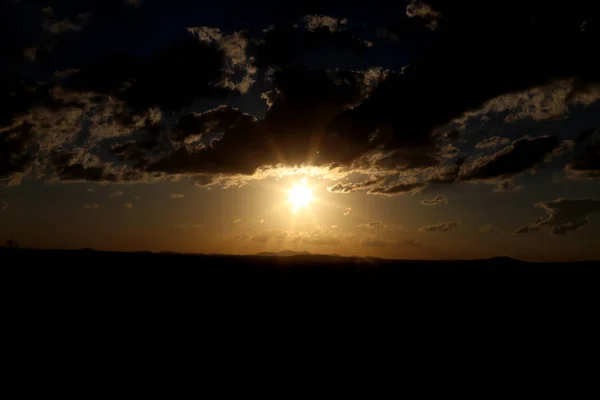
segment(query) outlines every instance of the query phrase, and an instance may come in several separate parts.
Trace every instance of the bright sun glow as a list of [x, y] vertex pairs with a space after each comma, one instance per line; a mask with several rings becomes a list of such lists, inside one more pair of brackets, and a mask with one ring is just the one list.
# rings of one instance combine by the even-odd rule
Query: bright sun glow
[[292, 208], [294, 213], [298, 212], [300, 209], [308, 207], [308, 206], [313, 199], [312, 193], [312, 189], [308, 187], [305, 179], [300, 182], [301, 183], [296, 184], [290, 189], [288, 191], [288, 201], [292, 204]]

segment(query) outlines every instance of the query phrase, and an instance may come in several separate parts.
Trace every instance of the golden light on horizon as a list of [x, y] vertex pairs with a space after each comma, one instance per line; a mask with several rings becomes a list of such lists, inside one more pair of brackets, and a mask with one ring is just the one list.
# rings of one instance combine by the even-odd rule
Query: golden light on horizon
[[302, 179], [300, 182], [292, 186], [288, 191], [288, 201], [292, 206], [292, 210], [295, 214], [302, 208], [307, 208], [313, 199], [312, 189], [308, 187], [306, 179]]

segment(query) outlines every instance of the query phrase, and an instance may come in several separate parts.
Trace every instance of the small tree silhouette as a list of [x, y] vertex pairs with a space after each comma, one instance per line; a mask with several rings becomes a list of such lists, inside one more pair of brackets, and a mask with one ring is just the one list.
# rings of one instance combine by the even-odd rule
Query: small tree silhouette
[[7, 242], [7, 248], [10, 249], [17, 249], [18, 247], [18, 245], [15, 240], [11, 239], [8, 239]]

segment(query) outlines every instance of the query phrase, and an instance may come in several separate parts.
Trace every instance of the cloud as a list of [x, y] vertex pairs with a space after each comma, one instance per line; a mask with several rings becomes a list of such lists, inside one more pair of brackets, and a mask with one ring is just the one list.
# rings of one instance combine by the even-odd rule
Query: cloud
[[[248, 114], [240, 112], [238, 109], [223, 105], [211, 110], [200, 113], [185, 114], [179, 120], [174, 130], [170, 132], [169, 136], [173, 141], [180, 142], [184, 142], [190, 144], [201, 140], [203, 135], [210, 133], [223, 133], [239, 124], [254, 122], [256, 118]], [[209, 176], [202, 179], [209, 179]]]
[[420, 228], [419, 230], [423, 232], [435, 232], [433, 231], [442, 232], [447, 232], [458, 227], [461, 223], [460, 221], [454, 220], [455, 221], [436, 223], [438, 224], [427, 225]]
[[398, 196], [403, 195], [407, 193], [413, 194], [413, 195], [423, 190], [427, 186], [425, 183], [413, 182], [404, 182], [389, 186], [382, 186], [374, 188], [368, 191], [368, 194], [376, 195], [393, 196]]
[[144, 1], [145, 0], [123, 0], [123, 3], [128, 6], [136, 7], [140, 7]]
[[469, 165], [463, 168], [461, 175], [461, 180], [485, 180], [499, 178], [506, 178], [511, 177], [526, 171], [532, 168], [543, 161], [559, 144], [558, 139], [554, 136], [541, 136], [536, 138], [524, 137], [516, 140], [508, 147], [489, 156], [484, 156], [477, 159]]
[[411, 18], [417, 17], [423, 19], [428, 20], [427, 27], [432, 30], [436, 30], [438, 25], [439, 20], [444, 16], [440, 12], [436, 11], [429, 5], [422, 1], [418, 0], [411, 0], [413, 1], [406, 6], [406, 15]]
[[181, 198], [186, 197], [182, 194], [178, 193], [172, 193], [170, 197], [171, 198]]
[[58, 20], [54, 18], [54, 11], [51, 7], [47, 7], [41, 10], [45, 16], [45, 18], [42, 27], [45, 31], [55, 35], [67, 32], [78, 32], [90, 23], [91, 15], [90, 13], [81, 13], [77, 15], [74, 21], [66, 19]]
[[555, 200], [535, 203], [535, 207], [542, 209], [545, 213], [544, 217], [539, 217], [533, 222], [525, 225], [517, 229], [513, 234], [521, 234], [538, 231], [545, 227], [549, 227], [551, 235], [561, 236], [583, 229], [589, 222], [589, 215], [600, 213], [600, 200], [585, 198], [574, 199], [560, 198]]
[[491, 115], [504, 115], [504, 122], [509, 123], [524, 119], [539, 121], [562, 117], [568, 113], [570, 105], [589, 105], [600, 99], [600, 88], [593, 85], [583, 91], [579, 91], [575, 80], [570, 78], [557, 80], [546, 84], [519, 91], [503, 94], [487, 101], [479, 108], [467, 111], [456, 120], [459, 124], [466, 124], [470, 120], [478, 118], [487, 118]]
[[[543, 147], [552, 147], [550, 139], [511, 144], [508, 150], [472, 160], [466, 157], [464, 145], [454, 141], [458, 130], [467, 144], [467, 125], [494, 116], [508, 123], [529, 123], [571, 117], [570, 111], [591, 105], [600, 99], [600, 66], [594, 52], [595, 25], [589, 20], [583, 35], [578, 29], [584, 16], [593, 15], [593, 5], [571, 4], [538, 8], [519, 2], [444, 2], [435, 0], [396, 4], [396, 13], [380, 13], [387, 32], [399, 38], [435, 38], [435, 43], [410, 57], [410, 65], [391, 71], [382, 67], [359, 70], [341, 70], [340, 65], [365, 65], [360, 56], [367, 47], [360, 24], [318, 14], [305, 17], [305, 24], [279, 23], [261, 33], [225, 31], [205, 26], [191, 28], [179, 42], [167, 31], [171, 43], [144, 50], [144, 58], [131, 53], [69, 57], [70, 41], [97, 33], [104, 14], [90, 5], [94, 24], [81, 35], [68, 35], [92, 21], [88, 13], [62, 15], [49, 8], [43, 10], [43, 36], [52, 42], [47, 45], [11, 34], [23, 31], [20, 25], [0, 32], [19, 63], [34, 56], [31, 48], [37, 48], [35, 81], [27, 81], [27, 73], [0, 81], [0, 102], [7, 105], [0, 110], [0, 183], [15, 186], [24, 179], [113, 182], [149, 182], [200, 176], [198, 186], [238, 186], [252, 179], [265, 178], [264, 171], [305, 165], [344, 170], [346, 180], [356, 171], [369, 178], [385, 176], [388, 183], [363, 187], [372, 194], [394, 195], [406, 192], [408, 184], [415, 185], [413, 194], [427, 183], [449, 183], [461, 180], [502, 182], [539, 165], [562, 144], [547, 154]], [[250, 116], [227, 105], [199, 113], [205, 100], [213, 106], [228, 103], [264, 76], [260, 86], [269, 108], [265, 115]], [[576, 154], [565, 170], [569, 178], [598, 178], [597, 147], [587, 142], [574, 148]], [[332, 186], [332, 191], [346, 193], [362, 188], [346, 181]], [[55, 46], [60, 64], [44, 61], [50, 46]], [[399, 175], [415, 179], [401, 185], [390, 182]], [[492, 148], [492, 141], [482, 140], [475, 148]], [[564, 54], [557, 59], [555, 48], [564, 49]], [[466, 43], [478, 51], [464, 51]], [[437, 132], [444, 127], [449, 128], [441, 137]], [[249, 104], [245, 97], [235, 103]], [[206, 134], [217, 136], [208, 142]], [[505, 145], [500, 138], [495, 146]]]
[[256, 65], [267, 70], [271, 68], [284, 68], [296, 65], [306, 64], [306, 57], [317, 52], [327, 51], [329, 56], [338, 55], [343, 58], [353, 57], [357, 60], [363, 54], [364, 50], [372, 46], [372, 42], [358, 37], [359, 31], [348, 27], [348, 21], [343, 18], [337, 18], [320, 15], [310, 15], [303, 18], [303, 26], [281, 21], [277, 22], [264, 31], [264, 35], [260, 40], [257, 52]]
[[[188, 31], [194, 35], [202, 42], [214, 45], [224, 53], [226, 61], [225, 66], [223, 70], [226, 76], [224, 80], [218, 84], [224, 87], [244, 93], [246, 93], [255, 81], [253, 77], [256, 72], [256, 67], [252, 64], [253, 58], [249, 58], [246, 53], [249, 42], [247, 36], [244, 32], [235, 32], [231, 34], [226, 34], [217, 28], [201, 26], [199, 27], [188, 28]], [[244, 76], [237, 81], [233, 78], [236, 73], [240, 73]]]
[[375, 221], [377, 222], [371, 222], [360, 224], [358, 226], [359, 228], [363, 228], [371, 230], [385, 230], [397, 228], [400, 226], [393, 224], [386, 224], [380, 221]]
[[27, 151], [29, 145], [33, 137], [32, 126], [27, 124], [21, 124], [0, 134], [0, 183], [3, 182], [8, 185], [14, 182], [20, 182], [20, 176], [27, 172], [31, 166], [33, 159], [31, 153]]
[[273, 240], [279, 243], [282, 243], [289, 240], [294, 241], [295, 238], [297, 242], [304, 237], [305, 234], [297, 233], [294, 238], [290, 237], [290, 233], [287, 231], [279, 229], [270, 229], [272, 230], [267, 230], [251, 238], [251, 241], [262, 243], [266, 243], [270, 240]]
[[89, 204], [86, 204], [84, 207], [84, 208], [89, 209], [96, 209], [100, 207], [100, 205], [94, 202], [93, 202]]
[[124, 203], [124, 207], [129, 209], [132, 208], [133, 208], [134, 204], [130, 202], [126, 202], [128, 203]]
[[376, 178], [371, 178], [365, 181], [352, 183], [343, 183], [339, 182], [330, 187], [327, 187], [327, 190], [332, 193], [348, 193], [359, 190], [366, 190], [374, 187], [378, 184], [384, 181], [387, 177], [374, 177]]
[[571, 179], [593, 179], [600, 178], [600, 134], [588, 131], [581, 135], [578, 141], [581, 143], [590, 142], [583, 145], [583, 148], [578, 148], [578, 153], [572, 161], [565, 168], [567, 175]]
[[456, 157], [460, 152], [460, 149], [456, 147], [451, 144], [446, 145], [440, 149], [439, 156], [445, 159], [448, 159]]
[[343, 216], [349, 216], [351, 212], [352, 208], [350, 207], [345, 207], [343, 214]]
[[139, 59], [131, 55], [116, 54], [99, 59], [96, 63], [81, 66], [80, 71], [71, 75], [68, 80], [61, 83], [67, 90], [88, 93], [109, 95], [111, 99], [121, 101], [127, 110], [121, 120], [129, 124], [134, 123], [136, 115], [153, 108], [159, 108], [162, 112], [175, 111], [187, 106], [199, 99], [222, 99], [233, 90], [222, 84], [228, 78], [225, 54], [222, 49], [194, 38], [190, 35], [189, 39], [182, 40], [160, 49], [145, 60]]
[[270, 237], [266, 235], [259, 235], [251, 238], [250, 241], [262, 243], [265, 243], [269, 241]]
[[424, 205], [429, 206], [433, 206], [441, 204], [446, 204], [448, 203], [448, 199], [443, 195], [439, 195], [432, 199], [425, 199], [421, 201], [421, 204]]
[[497, 136], [494, 136], [483, 140], [476, 144], [475, 148], [479, 149], [483, 149], [494, 148], [500, 145], [505, 145], [509, 143], [509, 139]]
[[112, 198], [116, 197], [120, 197], [124, 195], [124, 192], [120, 191], [116, 191], [110, 194], [111, 199]]
[[312, 32], [318, 29], [322, 28], [327, 29], [331, 32], [336, 32], [343, 28], [349, 21], [345, 18], [336, 18], [328, 16], [322, 15], [308, 15], [303, 18], [306, 25], [306, 29]]
[[498, 226], [491, 224], [483, 226], [482, 225], [479, 229], [479, 232], [482, 233], [496, 233], [501, 231], [502, 229]]
[[4, 211], [8, 209], [8, 204], [5, 202], [0, 202], [0, 211]]
[[234, 220], [231, 222], [235, 224], [237, 223], [240, 223], [242, 220], [242, 218], [238, 218]]
[[492, 190], [495, 192], [511, 192], [518, 191], [522, 190], [525, 186], [517, 184], [514, 180], [504, 180], [497, 183], [495, 188]]
[[37, 54], [39, 50], [39, 47], [33, 46], [24, 49], [23, 53], [23, 57], [27, 60], [31, 62], [35, 61], [37, 57]]
[[341, 244], [340, 236], [328, 232], [318, 231], [313, 232], [309, 234], [301, 235], [301, 239], [302, 243], [306, 244], [328, 246], [333, 245], [337, 245]]
[[[330, 70], [310, 70], [305, 67], [295, 67], [276, 71], [273, 76], [273, 82], [280, 95], [274, 100], [274, 104], [263, 119], [257, 120], [251, 117], [243, 117], [231, 110], [222, 109], [218, 114], [220, 118], [238, 118], [236, 123], [224, 132], [221, 139], [212, 141], [210, 146], [198, 146], [194, 148], [178, 147], [171, 153], [149, 165], [148, 170], [154, 172], [178, 173], [235, 174], [251, 175], [261, 167], [274, 166], [281, 163], [280, 154], [285, 154], [287, 166], [299, 166], [306, 162], [308, 157], [319, 157], [315, 161], [316, 166], [330, 165], [334, 162], [348, 163], [369, 150], [368, 139], [356, 141], [352, 138], [327, 134], [327, 127], [337, 113], [341, 112], [349, 106], [360, 102], [366, 94], [367, 76], [365, 72]], [[324, 137], [319, 147], [314, 147], [314, 137]], [[286, 132], [285, 136], [279, 133]]]

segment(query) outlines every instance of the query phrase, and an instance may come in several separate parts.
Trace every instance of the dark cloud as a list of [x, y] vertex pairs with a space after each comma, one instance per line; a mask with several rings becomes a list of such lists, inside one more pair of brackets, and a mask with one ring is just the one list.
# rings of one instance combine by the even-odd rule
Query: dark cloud
[[500, 137], [498, 136], [494, 136], [483, 140], [476, 144], [475, 148], [480, 149], [494, 148], [500, 145], [505, 145], [509, 143], [509, 139]]
[[443, 195], [439, 195], [432, 199], [425, 199], [421, 201], [421, 204], [428, 206], [433, 206], [441, 204], [446, 204], [448, 203], [448, 199]]
[[566, 171], [569, 177], [573, 179], [593, 179], [600, 178], [600, 134], [591, 132], [586, 134], [585, 137], [579, 139], [580, 143], [587, 140], [589, 143], [583, 145], [583, 148], [578, 149], [578, 153], [575, 157], [566, 167]]
[[511, 177], [526, 171], [539, 163], [559, 145], [559, 140], [553, 136], [543, 136], [535, 138], [524, 137], [515, 141], [508, 147], [492, 155], [479, 158], [464, 169], [461, 174], [461, 180], [486, 180], [490, 179]]
[[[345, 66], [348, 57], [337, 58], [340, 53], [350, 54], [364, 67], [371, 64], [370, 44], [361, 36], [367, 29], [360, 22], [298, 8], [264, 31], [223, 30], [208, 26], [184, 26], [180, 32], [165, 32], [165, 40], [128, 52], [128, 38], [119, 37], [124, 53], [95, 52], [79, 56], [79, 50], [95, 47], [84, 41], [101, 32], [99, 23], [109, 27], [111, 12], [138, 16], [147, 10], [130, 10], [121, 0], [81, 5], [62, 15], [62, 9], [38, 11], [35, 24], [45, 37], [61, 37], [56, 56], [61, 62], [48, 62], [45, 44], [20, 35], [28, 29], [12, 22], [25, 20], [12, 11], [0, 16], [0, 37], [7, 45], [9, 72], [0, 70], [0, 99], [5, 106], [0, 112], [0, 181], [16, 183], [23, 176], [68, 180], [116, 181], [153, 179], [173, 175], [252, 174], [258, 168], [275, 165], [326, 165], [369, 170], [367, 176], [421, 175], [408, 183], [365, 186], [369, 193], [389, 195], [418, 191], [428, 183], [448, 183], [460, 180], [504, 181], [534, 167], [561, 146], [553, 136], [519, 139], [500, 152], [464, 164], [465, 158], [449, 161], [466, 150], [450, 144], [471, 118], [501, 113], [506, 124], [525, 118], [535, 121], [563, 116], [572, 105], [589, 105], [599, 99], [600, 64], [594, 52], [598, 34], [591, 6], [580, 2], [559, 6], [529, 1], [416, 1], [396, 4], [389, 9], [374, 10], [382, 27], [401, 41], [409, 36], [424, 45], [408, 58], [408, 67], [395, 66], [397, 72], [378, 67], [360, 71], [314, 67], [315, 60]], [[191, 112], [199, 100], [228, 101], [228, 96], [245, 93], [257, 80], [270, 109], [261, 120], [226, 105], [200, 114]], [[598, 145], [586, 143], [566, 169], [571, 177], [597, 178]], [[20, 69], [24, 57], [37, 65], [33, 78]], [[362, 188], [356, 184], [335, 184], [330, 190], [343, 193]], [[491, 148], [493, 144], [503, 144], [504, 139], [494, 137], [481, 141], [475, 148]], [[463, 118], [461, 127], [451, 126], [441, 136], [438, 129]], [[579, 28], [584, 20], [588, 22], [583, 35]], [[556, 57], [556, 48], [565, 49], [561, 57]], [[205, 138], [208, 133], [219, 135], [210, 141]]]
[[[599, 79], [598, 72], [592, 68], [599, 61], [591, 59], [591, 43], [574, 28], [580, 15], [592, 10], [587, 6], [574, 6], [568, 10], [554, 6], [534, 7], [532, 3], [459, 1], [455, 2], [431, 1], [431, 7], [444, 15], [444, 23], [435, 46], [410, 64], [403, 74], [383, 83], [375, 93], [361, 105], [346, 112], [336, 120], [339, 132], [351, 130], [358, 136], [378, 132], [377, 141], [385, 147], [426, 145], [431, 140], [430, 135], [433, 129], [446, 123], [468, 110], [477, 108], [486, 102], [503, 94], [527, 90], [542, 85], [550, 80], [576, 76], [579, 83], [566, 88], [567, 93], [575, 94]], [[567, 57], [557, 60], [553, 55], [560, 42], [569, 47]], [[466, 43], [477, 50], [456, 58], [456, 54], [463, 51]], [[530, 40], [541, 44], [531, 50]], [[498, 48], [503, 48], [502, 57], [498, 55]], [[505, 43], [512, 43], [507, 49]]]
[[61, 180], [66, 181], [97, 181], [116, 182], [120, 180], [118, 174], [110, 170], [107, 163], [102, 162], [99, 158], [87, 153], [82, 149], [66, 150], [62, 151], [56, 150], [50, 154], [50, 164], [56, 177]]
[[48, 32], [55, 35], [67, 32], [78, 32], [90, 23], [91, 15], [90, 13], [80, 13], [73, 20], [65, 19], [56, 19], [54, 10], [50, 7], [46, 7], [41, 10], [45, 17], [45, 19], [42, 25], [43, 29]]
[[438, 25], [438, 21], [443, 17], [443, 14], [435, 10], [428, 4], [422, 1], [418, 0], [413, 0], [406, 6], [406, 13], [408, 17], [413, 18], [417, 17], [424, 19], [427, 23], [427, 27], [432, 30], [436, 30]]
[[[248, 37], [245, 32], [235, 32], [231, 34], [227, 34], [216, 28], [202, 26], [200, 27], [188, 28], [188, 31], [196, 36], [200, 41], [214, 46], [224, 53], [225, 61], [225, 65], [223, 71], [225, 75], [224, 80], [220, 82], [220, 85], [231, 90], [236, 90], [243, 94], [246, 93], [255, 81], [253, 77], [256, 72], [256, 67], [252, 64], [253, 58], [247, 57], [247, 50], [249, 43]], [[236, 75], [242, 76], [236, 79]]]
[[210, 133], [223, 133], [232, 129], [238, 124], [255, 122], [257, 118], [241, 112], [237, 109], [223, 105], [211, 110], [201, 113], [194, 113], [183, 115], [179, 120], [174, 130], [171, 131], [169, 136], [174, 141], [180, 142], [189, 140], [193, 136], [196, 141], [199, 141], [204, 134]]
[[492, 190], [495, 192], [506, 192], [517, 191], [521, 190], [525, 187], [522, 185], [517, 184], [514, 180], [504, 180], [497, 183], [495, 188]]
[[28, 146], [33, 136], [31, 131], [32, 126], [28, 124], [23, 124], [11, 129], [0, 133], [0, 183], [10, 184], [15, 182], [23, 174], [27, 171], [33, 158], [31, 154], [28, 150]]
[[460, 149], [451, 144], [448, 144], [441, 148], [438, 155], [444, 159], [448, 159], [456, 157], [460, 152]]
[[209, 175], [198, 175], [200, 176], [195, 176], [195, 186], [200, 187], [205, 187], [210, 186], [215, 182], [213, 176]]
[[532, 232], [536, 232], [541, 230], [541, 228], [535, 225], [528, 224], [521, 227], [514, 231], [514, 234], [523, 234]]
[[[317, 165], [328, 164], [334, 162], [349, 162], [369, 150], [368, 138], [358, 138], [329, 134], [326, 129], [334, 116], [349, 106], [360, 102], [365, 95], [373, 77], [366, 72], [309, 70], [303, 66], [275, 72], [273, 76], [275, 87], [279, 94], [265, 117], [257, 121], [250, 117], [225, 108], [210, 114], [211, 122], [226, 127], [232, 117], [238, 121], [219, 138], [206, 147], [188, 149], [184, 147], [177, 148], [171, 154], [149, 166], [149, 170], [173, 173], [233, 173], [252, 174], [259, 166], [276, 164], [297, 165], [311, 161]], [[209, 117], [200, 116], [186, 119], [183, 126], [191, 130], [198, 119], [202, 120]], [[225, 119], [224, 123], [219, 122], [221, 117]]]
[[596, 129], [595, 129], [589, 128], [591, 129], [586, 129], [583, 131], [578, 135], [576, 140], [577, 144], [585, 142], [588, 138], [592, 137], [596, 131]]
[[0, 202], [0, 211], [4, 211], [8, 209], [8, 204], [4, 202]]
[[424, 189], [427, 185], [424, 183], [413, 182], [407, 183], [403, 183], [405, 182], [389, 186], [382, 186], [374, 188], [368, 191], [368, 194], [377, 195], [392, 196], [396, 196], [403, 195], [407, 193], [414, 194], [419, 192]]
[[370, 47], [372, 43], [356, 37], [357, 33], [346, 26], [348, 19], [319, 15], [307, 15], [300, 21], [303, 26], [288, 22], [277, 21], [267, 29], [257, 48], [257, 64], [260, 68], [279, 67], [286, 67], [304, 63], [305, 58], [316, 52], [322, 56], [334, 54], [341, 56], [347, 56], [349, 52], [356, 57], [362, 55], [365, 49]]
[[231, 90], [220, 84], [226, 80], [225, 55], [221, 49], [192, 38], [172, 45], [154, 54], [150, 61], [143, 61], [129, 55], [117, 54], [106, 58], [95, 64], [80, 68], [80, 72], [73, 74], [63, 83], [67, 88], [107, 94], [123, 100], [136, 113], [154, 107], [159, 107], [163, 110], [175, 110], [189, 105], [198, 98], [223, 99]]
[[427, 225], [420, 228], [419, 230], [423, 232], [447, 232], [458, 227], [462, 223], [459, 221], [455, 221], [436, 223], [438, 224]]
[[414, 148], [397, 149], [388, 153], [375, 161], [374, 167], [390, 170], [405, 170], [423, 168], [438, 166], [442, 160], [434, 153], [438, 153], [443, 158], [452, 158], [458, 154], [458, 149], [452, 145], [448, 145], [439, 150], [433, 146], [421, 146]]
[[139, 7], [143, 4], [144, 0], [123, 0], [123, 4], [134, 7]]
[[371, 178], [365, 181], [359, 182], [355, 182], [343, 183], [339, 182], [332, 186], [327, 188], [328, 191], [334, 193], [348, 193], [359, 190], [366, 190], [374, 187], [383, 182], [387, 177], [374, 177], [376, 178]]
[[84, 208], [89, 209], [96, 209], [100, 207], [100, 205], [94, 202], [87, 204], [84, 206]]
[[319, 29], [324, 28], [328, 29], [330, 32], [334, 33], [344, 28], [344, 27], [349, 21], [345, 18], [337, 18], [329, 16], [323, 15], [308, 15], [304, 17], [304, 21], [306, 25], [306, 29], [312, 32]]
[[538, 231], [545, 227], [549, 227], [552, 235], [562, 236], [582, 229], [589, 224], [589, 214], [600, 214], [600, 200], [586, 198], [574, 199], [560, 198], [555, 200], [536, 203], [535, 207], [542, 209], [546, 215], [542, 217], [538, 217], [534, 222], [527, 224], [517, 229], [514, 233], [520, 234]]

